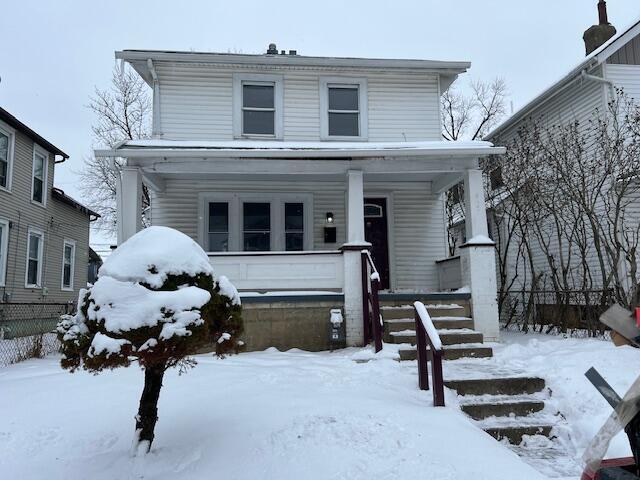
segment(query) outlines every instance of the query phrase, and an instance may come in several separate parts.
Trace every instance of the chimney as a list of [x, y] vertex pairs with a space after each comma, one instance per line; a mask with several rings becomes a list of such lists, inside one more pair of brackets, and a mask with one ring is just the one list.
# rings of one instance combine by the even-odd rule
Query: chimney
[[278, 51], [275, 43], [270, 43], [268, 47], [267, 54], [276, 55], [278, 54]]
[[602, 0], [599, 0], [598, 5], [599, 24], [592, 26], [584, 32], [583, 38], [585, 45], [586, 55], [590, 54], [605, 43], [616, 34], [616, 29], [608, 21], [606, 6], [606, 1]]

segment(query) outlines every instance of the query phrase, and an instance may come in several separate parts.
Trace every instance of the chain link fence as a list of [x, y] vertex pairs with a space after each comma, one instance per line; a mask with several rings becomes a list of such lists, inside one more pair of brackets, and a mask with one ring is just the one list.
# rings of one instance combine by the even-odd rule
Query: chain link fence
[[4, 366], [30, 358], [39, 358], [58, 351], [60, 346], [55, 333], [55, 328], [61, 315], [74, 313], [75, 307], [74, 303], [0, 303], [0, 367]]
[[501, 326], [506, 329], [533, 332], [565, 334], [578, 337], [609, 337], [609, 331], [599, 320], [599, 316], [616, 301], [612, 290], [578, 290], [574, 291], [528, 290], [510, 292], [503, 297], [500, 307]]

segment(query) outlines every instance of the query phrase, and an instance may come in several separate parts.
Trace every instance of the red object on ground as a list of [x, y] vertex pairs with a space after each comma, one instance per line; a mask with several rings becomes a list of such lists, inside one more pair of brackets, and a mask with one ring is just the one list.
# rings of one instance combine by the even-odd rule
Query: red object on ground
[[636, 325], [640, 328], [640, 307], [636, 307], [635, 312], [636, 321]]
[[[603, 460], [601, 464], [600, 468], [611, 467], [624, 467], [631, 466], [635, 465], [635, 461], [633, 457], [622, 457], [624, 458], [619, 458]], [[600, 476], [598, 472], [594, 473], [585, 470], [582, 474], [581, 480], [599, 480]], [[636, 309], [637, 314], [638, 309]]]

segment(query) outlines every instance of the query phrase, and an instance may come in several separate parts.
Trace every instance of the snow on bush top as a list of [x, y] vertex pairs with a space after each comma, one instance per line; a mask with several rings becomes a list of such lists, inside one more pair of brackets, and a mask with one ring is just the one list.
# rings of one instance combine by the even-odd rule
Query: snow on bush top
[[108, 276], [120, 281], [145, 283], [154, 288], [160, 288], [169, 275], [175, 275], [186, 274], [192, 276], [202, 273], [213, 275], [213, 271], [207, 255], [201, 247], [188, 236], [176, 230], [167, 227], [157, 226], [152, 226], [137, 233], [117, 248], [107, 259], [100, 269], [100, 277]]
[[[183, 287], [173, 291], [158, 291], [150, 290], [137, 283], [121, 282], [111, 277], [101, 276], [90, 290], [90, 296], [95, 303], [89, 307], [87, 314], [88, 320], [97, 322], [104, 321], [104, 329], [108, 332], [119, 333], [147, 326], [164, 325], [159, 338], [168, 339], [174, 335], [187, 336], [188, 327], [202, 324], [200, 313], [197, 309], [201, 307], [209, 301], [211, 297], [210, 293], [195, 286]], [[169, 311], [172, 315], [166, 318]]]

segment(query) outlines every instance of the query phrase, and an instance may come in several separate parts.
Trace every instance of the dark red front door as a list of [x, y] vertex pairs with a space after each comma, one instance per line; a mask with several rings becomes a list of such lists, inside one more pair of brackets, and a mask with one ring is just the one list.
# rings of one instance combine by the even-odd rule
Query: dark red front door
[[365, 198], [364, 214], [365, 226], [365, 240], [372, 244], [371, 255], [375, 265], [380, 275], [381, 289], [388, 289], [390, 285], [390, 273], [389, 262], [388, 237], [387, 203], [385, 198]]

